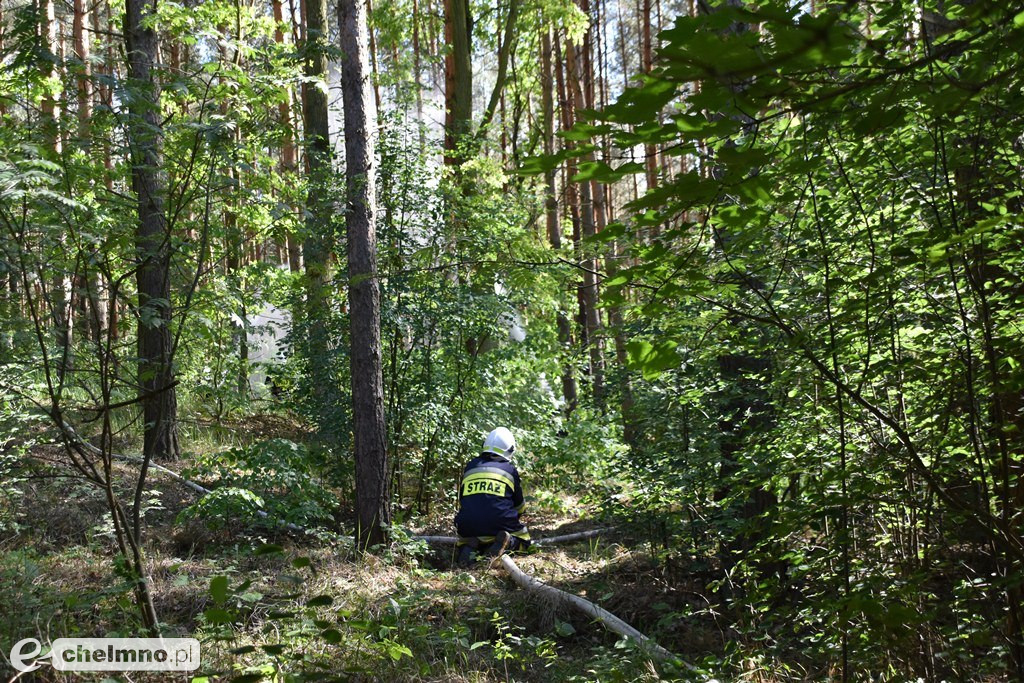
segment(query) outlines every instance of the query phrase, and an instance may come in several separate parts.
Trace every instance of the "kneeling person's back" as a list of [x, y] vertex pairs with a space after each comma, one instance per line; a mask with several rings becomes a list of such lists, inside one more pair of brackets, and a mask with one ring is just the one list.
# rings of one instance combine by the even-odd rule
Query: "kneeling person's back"
[[498, 428], [490, 433], [484, 443], [483, 452], [467, 464], [460, 481], [458, 493], [460, 508], [455, 520], [459, 537], [460, 565], [469, 560], [472, 550], [492, 542], [500, 546], [490, 554], [499, 554], [506, 550], [510, 551], [529, 545], [529, 532], [520, 518], [525, 502], [520, 476], [511, 459], [516, 447], [513, 435], [506, 428]]
[[519, 474], [514, 465], [506, 459], [492, 453], [483, 453], [467, 464], [460, 483], [459, 494], [460, 509], [455, 520], [459, 535], [466, 537], [484, 537], [496, 535], [498, 531], [519, 532], [523, 526], [518, 517], [525, 503]]

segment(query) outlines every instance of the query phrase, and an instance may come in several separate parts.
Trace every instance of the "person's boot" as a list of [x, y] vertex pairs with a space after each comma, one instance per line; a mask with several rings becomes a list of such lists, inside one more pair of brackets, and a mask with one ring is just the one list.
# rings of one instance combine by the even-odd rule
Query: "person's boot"
[[460, 546], [457, 556], [456, 563], [458, 567], [467, 568], [473, 564], [473, 556], [474, 548], [469, 544], [467, 543]]
[[491, 546], [488, 549], [487, 553], [489, 557], [497, 558], [504, 554], [511, 542], [512, 538], [508, 532], [504, 531], [499, 531], [496, 535], [495, 539]]

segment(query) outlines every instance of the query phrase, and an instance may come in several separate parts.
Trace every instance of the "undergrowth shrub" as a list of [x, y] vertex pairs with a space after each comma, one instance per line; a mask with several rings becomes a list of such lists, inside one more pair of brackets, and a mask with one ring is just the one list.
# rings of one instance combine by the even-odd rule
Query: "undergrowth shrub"
[[[198, 457], [194, 465], [185, 472], [186, 477], [207, 483], [216, 490], [182, 511], [178, 519], [200, 519], [213, 527], [221, 527], [234, 520], [244, 520], [273, 526], [288, 523], [306, 527], [322, 525], [330, 522], [335, 497], [326, 487], [314, 457], [306, 446], [284, 439], [271, 439]], [[267, 518], [258, 514], [265, 511]]]
[[21, 469], [25, 455], [35, 440], [24, 436], [31, 433], [37, 419], [23, 406], [16, 401], [14, 396], [0, 389], [0, 532], [17, 532], [19, 528], [18, 519], [23, 493], [19, 486]]

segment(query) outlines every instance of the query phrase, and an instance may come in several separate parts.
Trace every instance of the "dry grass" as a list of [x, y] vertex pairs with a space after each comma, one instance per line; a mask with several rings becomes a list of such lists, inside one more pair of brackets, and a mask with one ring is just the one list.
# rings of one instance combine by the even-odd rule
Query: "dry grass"
[[[260, 650], [246, 655], [229, 655], [228, 647], [270, 646], [285, 642], [348, 680], [471, 681], [545, 681], [604, 669], [594, 661], [594, 650], [611, 652], [616, 639], [580, 618], [523, 594], [498, 570], [451, 571], [452, 549], [439, 547], [419, 556], [397, 547], [382, 555], [355, 558], [348, 543], [326, 539], [296, 538], [240, 526], [212, 531], [197, 523], [177, 523], [177, 513], [195, 500], [195, 494], [176, 483], [154, 474], [148, 485], [162, 506], [147, 512], [146, 550], [156, 608], [169, 634], [209, 638], [217, 630], [204, 622], [203, 612], [215, 606], [209, 588], [213, 576], [227, 575], [233, 589], [246, 582], [248, 598], [228, 601], [237, 618], [224, 647], [205, 640], [203, 665], [221, 673], [276, 663]], [[138, 623], [125, 583], [114, 571], [113, 542], [101, 534], [105, 507], [101, 492], [80, 481], [42, 478], [26, 484], [21, 534], [0, 550], [0, 575], [24, 578], [0, 588], [2, 602], [27, 614], [0, 627], [0, 647], [6, 651], [13, 640], [34, 635], [47, 639], [131, 631]], [[520, 565], [546, 582], [594, 599], [642, 629], [658, 619], [647, 606], [661, 595], [654, 571], [615, 537], [545, 550], [519, 559]], [[558, 505], [534, 505], [527, 520], [535, 538], [588, 529], [590, 513], [578, 499], [561, 496], [537, 496]], [[418, 532], [451, 534], [454, 510], [440, 506], [418, 524]], [[282, 607], [298, 610], [306, 621], [323, 620], [310, 636], [293, 634], [299, 622], [273, 616]], [[328, 643], [314, 634], [329, 623], [343, 635], [340, 643]], [[131, 466], [117, 464], [124, 496], [130, 495]], [[305, 601], [320, 594], [334, 597], [331, 606], [303, 608]], [[283, 546], [281, 554], [255, 555], [252, 551], [268, 541]], [[409, 647], [413, 657], [388, 655], [388, 641]], [[559, 621], [573, 624], [576, 634], [568, 637], [554, 635]], [[619, 654], [622, 664], [638, 678], [651, 676]], [[512, 659], [502, 661], [495, 656], [500, 641], [511, 647]], [[17, 564], [24, 559], [36, 565], [31, 577]], [[262, 435], [280, 436], [281, 425], [270, 424]], [[291, 564], [296, 557], [309, 558], [309, 566], [297, 569]], [[37, 680], [70, 680], [51, 672]], [[169, 677], [133, 677], [129, 680], [173, 680]], [[557, 659], [538, 654], [546, 647]]]

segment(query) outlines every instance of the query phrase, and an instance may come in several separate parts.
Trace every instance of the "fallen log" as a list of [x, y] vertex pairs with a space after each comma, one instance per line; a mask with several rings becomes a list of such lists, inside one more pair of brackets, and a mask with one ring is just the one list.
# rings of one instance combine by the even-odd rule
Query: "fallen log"
[[[532, 545], [548, 545], [556, 543], [569, 542], [583, 540], [601, 535], [606, 532], [610, 531], [615, 527], [607, 527], [579, 532], [563, 535], [537, 539], [532, 541]], [[459, 538], [451, 536], [419, 535], [411, 537], [415, 540], [421, 540], [430, 543], [454, 545]]]
[[414, 540], [424, 541], [428, 543], [445, 544], [453, 545], [457, 542], [457, 538], [452, 536], [417, 535], [410, 537]]
[[603, 608], [581, 597], [546, 584], [533, 576], [522, 571], [509, 555], [501, 555], [500, 562], [518, 585], [529, 592], [543, 596], [557, 603], [569, 605], [595, 619], [606, 629], [629, 638], [636, 642], [644, 651], [660, 661], [668, 662], [694, 672], [699, 670], [685, 662], [621, 619]]
[[[212, 491], [151, 460], [147, 464], [143, 456], [121, 454], [110, 452], [110, 457], [114, 460], [139, 464], [146, 464], [149, 468], [174, 480], [202, 495], [211, 495]], [[61, 427], [66, 437], [94, 456], [103, 458], [103, 451], [78, 435], [77, 431], [69, 424], [62, 421]], [[257, 515], [263, 519], [279, 524], [290, 531], [298, 533], [307, 533], [306, 529], [296, 524], [280, 520], [263, 510], [256, 510]]]
[[539, 545], [545, 545], [550, 544], [583, 540], [595, 537], [614, 529], [614, 527], [607, 527], [551, 537], [537, 539], [535, 543]]

